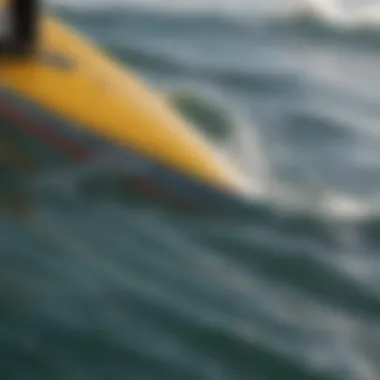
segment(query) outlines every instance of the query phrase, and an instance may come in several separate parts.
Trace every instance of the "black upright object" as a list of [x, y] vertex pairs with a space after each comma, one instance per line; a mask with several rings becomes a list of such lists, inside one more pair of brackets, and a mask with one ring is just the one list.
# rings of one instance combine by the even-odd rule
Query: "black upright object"
[[35, 50], [38, 36], [38, 32], [40, 4], [40, 0], [10, 0], [10, 9], [11, 23], [13, 27], [12, 34], [12, 38], [8, 41], [0, 41], [0, 50], [6, 54], [27, 55]]
[[14, 0], [14, 12], [16, 31], [16, 39], [19, 44], [23, 47], [28, 50], [35, 47], [37, 36], [38, 18], [39, 4], [40, 0]]

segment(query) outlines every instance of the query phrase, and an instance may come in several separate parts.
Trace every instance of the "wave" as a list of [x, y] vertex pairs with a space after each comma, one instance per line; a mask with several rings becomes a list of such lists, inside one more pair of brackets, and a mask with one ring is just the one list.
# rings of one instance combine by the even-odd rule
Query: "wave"
[[218, 94], [205, 87], [201, 87], [192, 85], [186, 85], [173, 88], [169, 91], [168, 98], [172, 105], [188, 120], [204, 134], [211, 139], [212, 143], [217, 145], [232, 160], [261, 188], [268, 188], [271, 180], [270, 170], [264, 142], [259, 130], [258, 126], [249, 121], [242, 110], [235, 104], [231, 105], [229, 101]]
[[[138, 47], [125, 47], [125, 41], [119, 43], [117, 37], [113, 38], [114, 34], [122, 35], [125, 31], [126, 26], [136, 34], [144, 36], [146, 31], [176, 34], [178, 30], [189, 35], [195, 30], [213, 34], [218, 33], [222, 36], [254, 41], [260, 34], [271, 40], [301, 38], [308, 40], [316, 40], [326, 43], [344, 45], [362, 50], [380, 50], [380, 19], [378, 24], [376, 17], [366, 19], [367, 12], [371, 14], [370, 10], [330, 12], [328, 6], [313, 4], [326, 4], [325, 0], [310, 0], [306, 5], [286, 11], [281, 10], [258, 14], [247, 12], [226, 13], [209, 11], [187, 12], [182, 10], [166, 12], [162, 10], [158, 12], [153, 8], [130, 5], [123, 8], [112, 4], [103, 9], [92, 6], [88, 8], [59, 4], [52, 7], [53, 12], [66, 21], [88, 29], [95, 38], [121, 58], [148, 70], [155, 69], [165, 74], [173, 72], [184, 75], [192, 70], [173, 53], [168, 57], [150, 46], [147, 52], [141, 49], [141, 41]], [[279, 73], [258, 73], [247, 78], [245, 73], [231, 73], [227, 76], [214, 70], [209, 70], [203, 74], [212, 77], [222, 85], [232, 86], [242, 91], [259, 91], [289, 89], [288, 83], [295, 83], [296, 78], [287, 78]], [[380, 14], [380, 9], [375, 8], [374, 14]]]
[[[203, 358], [213, 357], [234, 373], [230, 378], [246, 378], [258, 371], [276, 378], [280, 370], [291, 378], [326, 379], [343, 379], [366, 378], [357, 355], [349, 363], [350, 375], [333, 376], [332, 372], [351, 357], [350, 352], [360, 350], [364, 344], [353, 339], [370, 333], [370, 326], [362, 322], [369, 320], [376, 321], [380, 306], [379, 299], [365, 290], [371, 290], [370, 285], [360, 283], [355, 276], [342, 269], [348, 255], [337, 255], [339, 226], [293, 211], [285, 213], [267, 203], [260, 212], [255, 208], [247, 220], [228, 218], [212, 220], [168, 217], [167, 210], [157, 213], [149, 207], [135, 209], [63, 196], [60, 201], [47, 207], [45, 197], [34, 222], [21, 227], [0, 218], [0, 224], [5, 232], [2, 243], [3, 291], [0, 298], [7, 307], [2, 317], [3, 328], [7, 328], [5, 345], [12, 347], [11, 357], [23, 362], [28, 349], [32, 350], [35, 358], [43, 358], [51, 363], [50, 374], [60, 369], [59, 360], [70, 361], [69, 372], [77, 370], [97, 378], [96, 373], [133, 369], [135, 360], [143, 367], [179, 378], [189, 371], [191, 379], [204, 374], [209, 378], [220, 378], [219, 373], [210, 376], [208, 360], [204, 366], [191, 354], [195, 352]], [[324, 339], [344, 341], [349, 351], [324, 363], [322, 372], [318, 355], [313, 355], [316, 345], [330, 354]], [[7, 361], [9, 373], [15, 375], [21, 366]], [[372, 237], [379, 247], [378, 230], [373, 223]], [[47, 337], [45, 349], [39, 346], [39, 338], [42, 333]], [[277, 364], [276, 371], [272, 371], [273, 363]], [[36, 376], [42, 372], [36, 367]]]
[[211, 82], [234, 91], [241, 93], [253, 94], [284, 93], [288, 94], [300, 88], [300, 78], [290, 73], [280, 71], [266, 68], [259, 68], [248, 71], [237, 67], [230, 67], [212, 68], [201, 63], [191, 62], [186, 62], [179, 56], [163, 51], [153, 50], [148, 46], [129, 46], [122, 44], [109, 42], [105, 39], [100, 37], [99, 40], [106, 50], [120, 60], [140, 70], [173, 76], [190, 77], [194, 80], [202, 82]]
[[299, 7], [293, 9], [289, 12], [282, 12], [275, 14], [269, 15], [268, 19], [280, 24], [296, 25], [301, 26], [311, 26], [338, 31], [344, 33], [357, 32], [380, 33], [380, 6], [375, 4], [369, 5], [364, 5], [351, 9], [342, 5], [336, 0], [307, 0]]
[[96, 13], [118, 9], [126, 13], [143, 12], [157, 15], [162, 14], [174, 14], [181, 17], [208, 16], [221, 19], [246, 21], [250, 24], [262, 17], [274, 17], [310, 21], [314, 20], [330, 26], [348, 30], [353, 29], [361, 29], [378, 30], [380, 26], [380, 4], [367, 4], [355, 7], [347, 7], [338, 0], [304, 0], [299, 7], [273, 6], [260, 6], [258, 2], [235, 1], [222, 3], [214, 1], [191, 1], [186, 2], [175, 0], [160, 1], [160, 2], [149, 0], [141, 1], [127, 0], [115, 0], [107, 2], [93, 0], [69, 1], [51, 0], [47, 2], [51, 8], [87, 14]]
[[337, 0], [308, 0], [306, 8], [308, 12], [317, 18], [342, 27], [355, 28], [371, 28], [380, 29], [380, 6], [376, 4], [363, 5], [356, 8], [349, 9], [340, 4]]
[[217, 14], [233, 16], [240, 16], [248, 13], [252, 15], [263, 12], [268, 9], [268, 5], [263, 5], [261, 1], [234, 0], [221, 2], [217, 0], [163, 0], [159, 1], [153, 0], [113, 0], [106, 2], [99, 0], [48, 0], [47, 4], [52, 7], [61, 7], [66, 9], [89, 10], [97, 10], [114, 8], [147, 10], [151, 12], [158, 13], [193, 14], [197, 15], [202, 14]]

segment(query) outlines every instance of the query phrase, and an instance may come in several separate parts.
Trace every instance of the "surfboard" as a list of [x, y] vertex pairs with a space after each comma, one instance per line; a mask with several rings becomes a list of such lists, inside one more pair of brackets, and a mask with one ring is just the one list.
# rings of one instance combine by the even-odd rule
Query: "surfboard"
[[36, 134], [55, 149], [66, 149], [65, 154], [74, 154], [75, 149], [68, 149], [68, 142], [84, 144], [87, 151], [92, 154], [98, 154], [113, 147], [118, 150], [131, 153], [209, 187], [239, 195], [251, 194], [252, 190], [250, 180], [242, 173], [185, 120], [169, 106], [160, 94], [141, 80], [129, 69], [104, 53], [101, 48], [52, 16], [47, 15], [42, 18], [40, 28], [40, 40], [36, 54], [31, 59], [17, 60], [8, 59], [2, 63], [0, 74], [0, 118], [13, 116], [13, 121], [22, 127], [27, 134]]

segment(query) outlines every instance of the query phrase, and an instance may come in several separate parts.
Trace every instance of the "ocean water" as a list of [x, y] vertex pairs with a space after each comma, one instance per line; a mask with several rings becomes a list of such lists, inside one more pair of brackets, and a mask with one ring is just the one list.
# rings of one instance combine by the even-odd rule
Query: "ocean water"
[[[33, 212], [26, 220], [0, 213], [0, 379], [35, 379], [282, 380], [378, 380], [380, 376], [380, 230], [379, 225], [380, 153], [380, 7], [350, 3], [346, 9], [334, 1], [287, 2], [231, 1], [109, 1], [53, 2], [52, 11], [90, 37], [160, 91], [207, 136], [233, 156], [265, 190], [238, 214], [200, 215], [170, 207], [132, 193], [120, 199], [116, 185], [107, 182], [102, 171], [67, 168], [47, 173], [37, 187], [32, 175], [19, 178], [16, 187], [32, 189]], [[4, 189], [12, 181], [9, 177], [1, 182]]]

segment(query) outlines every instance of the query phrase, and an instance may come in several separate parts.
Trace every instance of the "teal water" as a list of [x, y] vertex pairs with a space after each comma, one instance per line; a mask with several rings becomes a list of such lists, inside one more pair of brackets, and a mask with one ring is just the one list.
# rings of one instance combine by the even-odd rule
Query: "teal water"
[[380, 75], [380, 31], [374, 21], [354, 13], [343, 24], [340, 17], [330, 17], [325, 7], [313, 12], [293, 8], [264, 14], [242, 2], [234, 9], [221, 10], [210, 0], [210, 5], [183, 11], [173, 2], [160, 8], [121, 6], [110, 2], [106, 9], [69, 7], [53, 8], [59, 16], [82, 31], [168, 96], [171, 102], [200, 128], [202, 132], [240, 162], [265, 191], [241, 212], [217, 215], [199, 215], [175, 209], [132, 193], [119, 196], [119, 188], [98, 168], [59, 168], [55, 171], [20, 177], [8, 169], [1, 182], [8, 195], [29, 194], [34, 212], [22, 220], [0, 213], [0, 327], [0, 379], [88, 379], [327, 380], [378, 380], [380, 375], [380, 337], [379, 224], [378, 197], [380, 186]]

